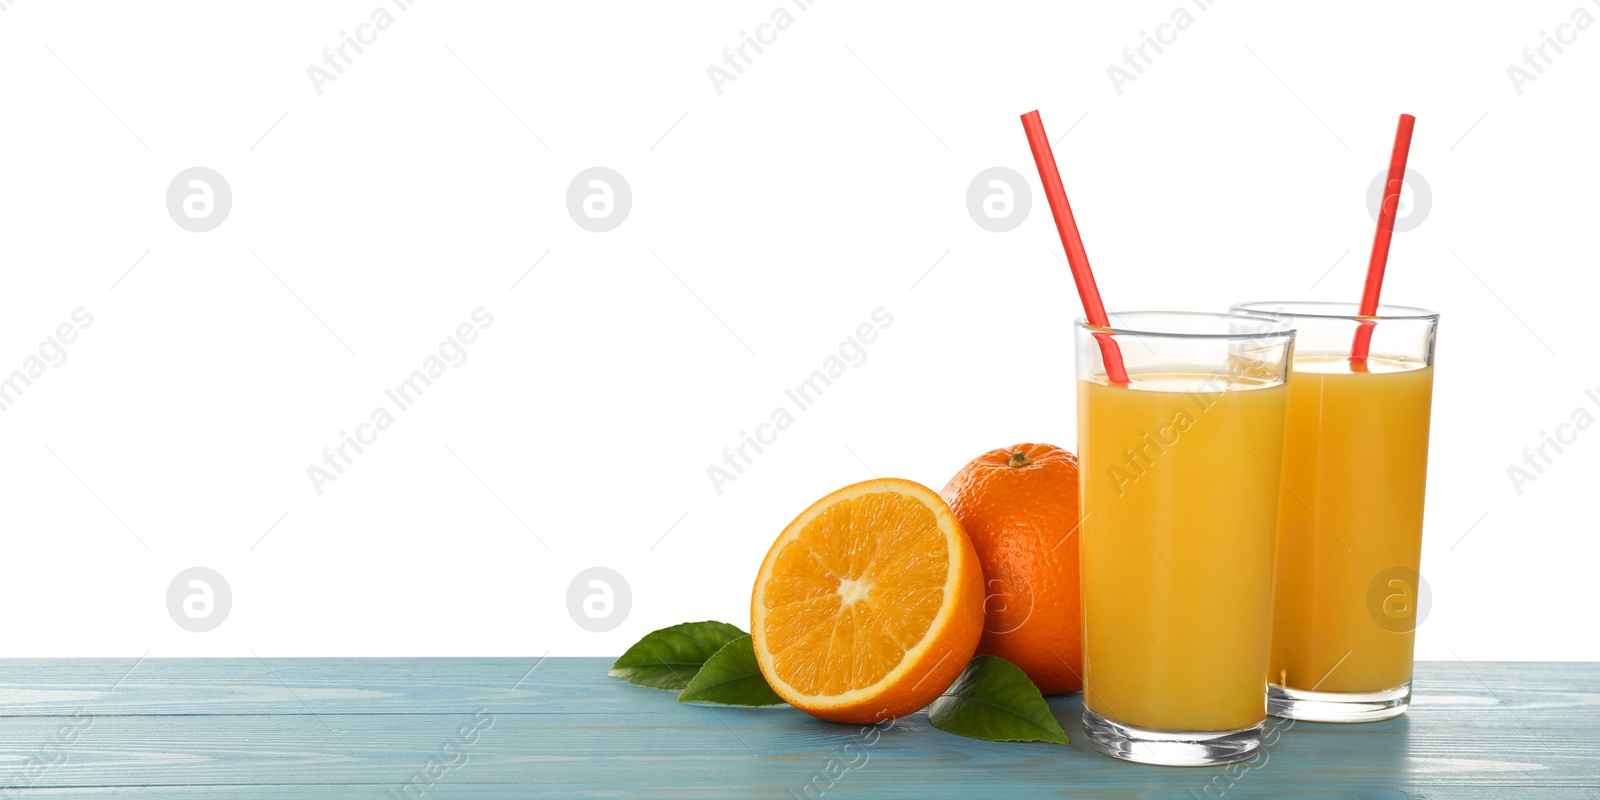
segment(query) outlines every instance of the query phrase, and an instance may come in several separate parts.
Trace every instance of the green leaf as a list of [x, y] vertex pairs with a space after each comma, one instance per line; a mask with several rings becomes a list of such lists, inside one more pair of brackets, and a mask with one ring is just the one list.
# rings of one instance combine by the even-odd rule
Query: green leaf
[[737, 627], [723, 622], [705, 621], [677, 625], [651, 632], [630, 648], [615, 662], [609, 672], [610, 677], [640, 685], [676, 691], [684, 689], [708, 659], [729, 642], [747, 634]]
[[981, 655], [973, 659], [954, 684], [929, 706], [928, 712], [933, 725], [941, 730], [973, 738], [995, 741], [1038, 741], [1067, 744], [1069, 739], [1052, 714], [1041, 693], [1020, 668], [997, 656]]
[[741, 706], [767, 706], [781, 704], [785, 701], [771, 689], [760, 671], [750, 636], [746, 635], [733, 640], [719, 650], [708, 660], [680, 694], [678, 702], [703, 702]]

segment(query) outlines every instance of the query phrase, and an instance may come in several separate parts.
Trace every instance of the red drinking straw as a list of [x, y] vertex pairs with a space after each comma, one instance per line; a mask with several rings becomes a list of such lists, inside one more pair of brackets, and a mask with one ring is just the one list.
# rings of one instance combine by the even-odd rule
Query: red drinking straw
[[[1401, 113], [1396, 134], [1370, 260], [1359, 311], [1361, 317], [1376, 317], [1382, 284], [1415, 121], [1415, 116]], [[1375, 324], [1375, 320], [1364, 320], [1359, 323], [1352, 346], [1350, 361], [1358, 371], [1364, 371]]]
[[[1021, 118], [1065, 252], [1089, 325], [1101, 328], [1111, 328], [1093, 276], [1087, 255], [1073, 216], [1039, 112], [1035, 110], [1024, 114]], [[1100, 347], [1108, 381], [1113, 385], [1127, 386], [1129, 381], [1119, 347], [1109, 331], [1093, 332]]]

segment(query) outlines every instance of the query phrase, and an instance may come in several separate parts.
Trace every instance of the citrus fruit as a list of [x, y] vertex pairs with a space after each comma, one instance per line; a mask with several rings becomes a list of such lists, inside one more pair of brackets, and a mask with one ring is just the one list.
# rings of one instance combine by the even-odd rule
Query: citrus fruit
[[941, 493], [973, 542], [985, 575], [985, 627], [978, 652], [999, 656], [1021, 668], [1044, 694], [1072, 693], [1082, 689], [1081, 601], [1079, 579], [1079, 469], [1076, 457], [1069, 451], [1049, 444], [1019, 444], [1014, 447], [992, 450], [971, 461], [952, 478]]
[[878, 479], [847, 486], [815, 502], [788, 525], [770, 548], [755, 582], [752, 598], [751, 636], [760, 670], [772, 688], [788, 703], [812, 715], [837, 722], [874, 723], [909, 714], [929, 704], [957, 679], [973, 655], [984, 624], [982, 574], [974, 549], [952, 511], [930, 488], [903, 479]]

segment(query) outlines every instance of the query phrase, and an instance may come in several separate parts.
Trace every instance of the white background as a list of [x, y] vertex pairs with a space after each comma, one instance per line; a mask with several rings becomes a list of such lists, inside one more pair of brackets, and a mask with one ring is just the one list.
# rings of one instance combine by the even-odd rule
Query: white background
[[[1384, 299], [1442, 310], [1423, 570], [1434, 594], [1417, 653], [1426, 659], [1598, 659], [1595, 500], [1600, 431], [1585, 432], [1518, 496], [1505, 470], [1578, 408], [1600, 380], [1594, 345], [1598, 25], [1583, 32], [1518, 94], [1505, 69], [1591, 0], [1482, 4], [1280, 4], [1223, 0], [1205, 11], [1118, 94], [1105, 69], [1168, 18], [1180, 0], [1107, 4], [863, 4], [820, 0], [717, 94], [705, 71], [780, 1], [628, 5], [417, 2], [318, 94], [305, 71], [381, 2], [65, 4], [0, 0], [0, 374], [18, 368], [80, 306], [95, 320], [0, 416], [4, 656], [613, 655], [654, 627], [708, 617], [746, 624], [749, 584], [773, 536], [815, 497], [870, 475], [911, 477], [937, 489], [973, 455], [1024, 440], [1074, 445], [1070, 322], [1079, 312], [1017, 116], [1042, 110], [1109, 307], [1219, 309], [1242, 299], [1356, 299], [1374, 226], [1363, 193], [1386, 163], [1398, 112], [1418, 116], [1411, 166], [1433, 189], [1425, 223], [1396, 237]], [[445, 374], [319, 497], [305, 471], [481, 306], [495, 321]], [[880, 306], [895, 320], [852, 367], [720, 495], [705, 473]], [[220, 228], [192, 234], [169, 218], [164, 195], [177, 172], [199, 164], [226, 177], [234, 205]], [[580, 229], [565, 207], [568, 182], [596, 164], [621, 172], [634, 195], [630, 216], [608, 234]], [[994, 165], [1018, 170], [1032, 187], [1033, 212], [1012, 232], [986, 232], [966, 212], [968, 182]], [[209, 634], [182, 630], [168, 614], [168, 582], [195, 565], [216, 569], [232, 587], [231, 615]], [[616, 569], [631, 587], [631, 612], [613, 632], [590, 633], [568, 614], [568, 583], [592, 565]]]

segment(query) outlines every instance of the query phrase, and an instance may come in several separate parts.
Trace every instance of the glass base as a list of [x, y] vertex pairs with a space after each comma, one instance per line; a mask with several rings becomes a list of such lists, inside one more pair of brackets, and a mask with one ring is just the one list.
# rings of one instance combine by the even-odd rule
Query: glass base
[[1262, 746], [1262, 724], [1236, 731], [1218, 732], [1179, 732], [1146, 730], [1114, 722], [1085, 707], [1083, 714], [1084, 732], [1091, 746], [1100, 752], [1121, 759], [1141, 763], [1168, 766], [1213, 766], [1246, 759], [1255, 754]]
[[1384, 691], [1361, 693], [1323, 692], [1295, 689], [1272, 684], [1268, 684], [1268, 709], [1270, 714], [1283, 718], [1318, 722], [1353, 723], [1378, 721], [1396, 717], [1406, 712], [1411, 696], [1411, 682], [1408, 681], [1399, 687]]

